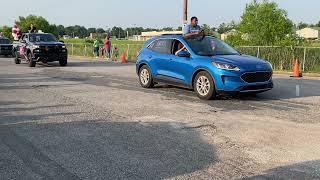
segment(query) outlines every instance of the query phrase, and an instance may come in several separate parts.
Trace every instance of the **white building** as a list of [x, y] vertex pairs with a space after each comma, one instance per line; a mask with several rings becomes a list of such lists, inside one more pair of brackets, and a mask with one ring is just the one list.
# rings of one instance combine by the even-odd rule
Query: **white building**
[[142, 32], [141, 35], [135, 35], [131, 38], [130, 39], [130, 40], [141, 41], [145, 41], [155, 36], [160, 36], [166, 34], [182, 34], [182, 31], [152, 31], [148, 32]]
[[309, 27], [296, 31], [296, 34], [300, 37], [311, 40], [315, 40], [318, 39], [319, 41], [320, 37], [320, 27]]

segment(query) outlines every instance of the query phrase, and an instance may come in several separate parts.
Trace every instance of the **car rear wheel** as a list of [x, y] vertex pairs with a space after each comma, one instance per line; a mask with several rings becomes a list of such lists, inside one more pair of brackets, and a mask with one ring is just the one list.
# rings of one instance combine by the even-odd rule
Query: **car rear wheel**
[[60, 67], [61, 66], [67, 66], [67, 58], [66, 58], [59, 60]]
[[152, 88], [154, 86], [154, 82], [153, 81], [151, 72], [147, 66], [145, 65], [141, 67], [139, 71], [139, 80], [142, 87], [147, 88]]
[[197, 94], [197, 95], [200, 99], [207, 100], [213, 99], [217, 96], [216, 95], [215, 87], [213, 79], [209, 73], [204, 71], [203, 71], [199, 73], [198, 73], [194, 80], [194, 90]]
[[15, 64], [20, 64], [21, 62], [20, 57], [19, 59], [19, 55], [17, 51], [15, 51], [14, 54], [15, 60]]
[[28, 62], [29, 60], [28, 64], [29, 62], [29, 67], [35, 67], [36, 65], [36, 63], [37, 62], [33, 61], [32, 54], [30, 53], [28, 53]]

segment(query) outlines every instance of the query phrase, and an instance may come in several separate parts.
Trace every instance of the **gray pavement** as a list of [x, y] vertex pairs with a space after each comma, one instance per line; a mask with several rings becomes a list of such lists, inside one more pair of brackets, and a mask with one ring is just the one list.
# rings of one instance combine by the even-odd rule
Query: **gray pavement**
[[283, 75], [274, 75], [275, 88], [271, 91], [252, 97], [244, 96], [236, 98], [224, 97], [211, 101], [200, 101], [192, 91], [165, 85], [160, 85], [152, 89], [142, 89], [139, 85], [133, 64], [124, 64], [96, 61], [74, 60], [70, 62], [68, 67], [59, 67], [57, 63], [30, 68], [25, 64], [15, 65], [12, 59], [0, 57], [0, 179], [206, 179], [320, 179], [320, 79], [314, 78], [292, 79]]

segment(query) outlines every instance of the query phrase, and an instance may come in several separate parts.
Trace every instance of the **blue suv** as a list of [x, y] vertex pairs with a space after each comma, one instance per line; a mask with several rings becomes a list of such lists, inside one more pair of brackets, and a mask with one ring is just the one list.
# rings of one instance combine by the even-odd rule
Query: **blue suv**
[[207, 100], [215, 98], [218, 95], [246, 93], [260, 93], [273, 89], [272, 73], [273, 75], [272, 65], [267, 61], [250, 56], [243, 55], [224, 42], [214, 37], [206, 36], [187, 39], [180, 35], [162, 35], [151, 39], [147, 41], [137, 57], [136, 70], [142, 87], [147, 88], [153, 87], [156, 83], [163, 83], [193, 89], [197, 94], [199, 98]]

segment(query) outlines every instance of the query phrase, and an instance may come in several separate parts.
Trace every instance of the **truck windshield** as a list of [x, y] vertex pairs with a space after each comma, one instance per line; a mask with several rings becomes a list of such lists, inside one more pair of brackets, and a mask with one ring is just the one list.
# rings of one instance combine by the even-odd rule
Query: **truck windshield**
[[30, 42], [55, 42], [57, 41], [55, 37], [51, 34], [30, 34]]
[[0, 39], [0, 44], [11, 44], [11, 41], [8, 39]]
[[239, 53], [233, 48], [224, 42], [220, 40], [213, 37], [207, 36], [204, 38], [199, 38], [185, 39], [186, 41], [192, 49], [197, 55], [206, 56], [226, 55], [239, 55]]

